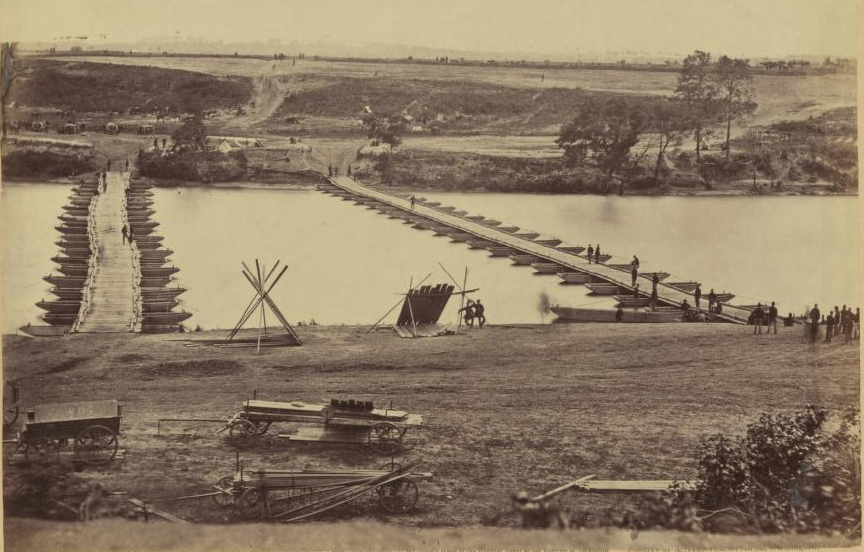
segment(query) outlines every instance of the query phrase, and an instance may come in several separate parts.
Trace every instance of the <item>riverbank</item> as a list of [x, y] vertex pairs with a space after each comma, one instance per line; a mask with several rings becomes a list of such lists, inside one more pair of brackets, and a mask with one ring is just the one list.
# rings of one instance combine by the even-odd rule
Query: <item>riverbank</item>
[[[367, 326], [297, 327], [303, 347], [235, 350], [187, 343], [187, 339], [223, 337], [224, 331], [163, 335], [76, 335], [38, 340], [9, 334], [3, 337], [4, 371], [21, 386], [23, 404], [116, 398], [125, 405], [121, 443], [127, 457], [103, 469], [87, 469], [80, 474], [109, 488], [154, 501], [207, 491], [211, 484], [234, 468], [234, 450], [217, 431], [219, 424], [176, 423], [163, 427], [164, 435], [156, 435], [157, 420], [164, 417], [228, 419], [257, 388], [258, 398], [328, 403], [331, 398], [368, 400], [423, 414], [426, 427], [408, 434], [416, 446], [399, 461], [421, 460], [436, 477], [422, 484], [418, 511], [388, 518], [365, 502], [347, 506], [322, 517], [322, 521], [381, 519], [403, 525], [469, 526], [490, 522], [513, 526], [519, 521], [507, 513], [511, 493], [523, 489], [535, 494], [587, 474], [613, 479], [690, 479], [696, 474], [693, 452], [701, 437], [717, 433], [738, 434], [763, 412], [789, 412], [811, 403], [834, 410], [859, 405], [859, 349], [839, 343], [810, 347], [803, 342], [800, 326], [775, 335], [752, 335], [752, 328], [721, 324], [662, 324], [658, 325], [558, 324], [487, 327], [453, 337], [406, 340], [387, 330], [366, 334]], [[247, 467], [316, 468], [375, 468], [384, 460], [360, 447], [293, 443], [266, 437], [261, 444], [240, 454]], [[229, 512], [195, 500], [158, 506], [189, 521], [219, 524], [235, 520]], [[566, 496], [561, 503], [578, 518], [590, 520], [598, 508], [620, 504], [620, 497]], [[7, 487], [21, 467], [11, 466], [7, 474]], [[290, 424], [273, 433], [292, 431]]]

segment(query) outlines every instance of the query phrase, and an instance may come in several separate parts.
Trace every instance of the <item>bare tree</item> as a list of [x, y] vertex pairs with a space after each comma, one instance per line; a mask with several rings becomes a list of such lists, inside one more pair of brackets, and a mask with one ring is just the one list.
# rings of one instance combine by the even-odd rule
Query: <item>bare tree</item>
[[726, 159], [728, 163], [730, 156], [730, 143], [731, 125], [733, 120], [740, 120], [752, 115], [758, 105], [754, 100], [755, 92], [752, 77], [750, 73], [749, 60], [729, 58], [723, 55], [718, 61], [712, 75], [719, 93], [722, 112], [726, 125], [726, 138], [725, 143]]

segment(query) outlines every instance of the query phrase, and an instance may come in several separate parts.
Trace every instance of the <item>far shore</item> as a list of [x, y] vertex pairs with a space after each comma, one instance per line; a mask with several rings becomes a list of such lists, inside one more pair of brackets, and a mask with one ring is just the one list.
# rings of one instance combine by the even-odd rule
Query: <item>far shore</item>
[[[836, 192], [808, 189], [804, 191], [796, 189], [796, 185], [786, 185], [786, 188], [768, 193], [759, 193], [743, 188], [736, 188], [720, 190], [680, 189], [641, 193], [630, 190], [626, 191], [622, 196], [655, 197], [779, 197], [802, 196], [835, 197], [855, 197], [859, 195], [850, 191]], [[293, 182], [234, 181], [216, 182], [167, 180], [161, 179], [141, 178], [136, 180], [149, 182], [158, 188], [223, 189], [274, 190], [305, 191], [315, 190], [315, 184], [309, 183], [305, 184]], [[552, 196], [570, 195], [579, 196], [589, 195], [602, 196], [617, 196], [617, 192], [611, 191], [607, 194], [559, 194], [522, 191], [516, 192], [503, 192], [478, 189], [456, 190], [445, 188], [412, 188], [400, 185], [382, 185], [378, 183], [364, 183], [368, 186], [385, 193], [421, 195], [425, 193], [452, 193], [477, 195], [488, 194], [526, 194]], [[19, 184], [62, 184], [72, 186], [85, 179], [83, 175], [73, 177], [41, 178], [3, 177], [2, 181]]]

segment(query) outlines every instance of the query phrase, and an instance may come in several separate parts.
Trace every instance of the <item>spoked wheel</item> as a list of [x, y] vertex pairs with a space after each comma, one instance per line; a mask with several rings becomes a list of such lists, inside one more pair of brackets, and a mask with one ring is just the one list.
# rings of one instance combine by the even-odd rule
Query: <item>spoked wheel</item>
[[24, 446], [24, 453], [26, 461], [41, 462], [46, 462], [56, 459], [59, 452], [64, 445], [63, 441], [57, 439], [44, 437], [39, 437], [28, 440]]
[[253, 423], [256, 429], [257, 435], [262, 435], [266, 433], [271, 425], [272, 422], [266, 421], [258, 421]]
[[76, 458], [85, 462], [92, 464], [98, 464], [107, 462], [113, 459], [116, 455], [118, 448], [118, 441], [117, 436], [114, 431], [107, 427], [100, 425], [94, 425], [87, 427], [79, 433], [75, 440], [74, 447]]
[[402, 439], [405, 432], [394, 424], [390, 422], [381, 422], [372, 427], [369, 434], [369, 446], [377, 453], [387, 455], [396, 454], [402, 450]]
[[212, 496], [213, 501], [219, 506], [224, 508], [233, 505], [235, 497], [233, 493], [234, 487], [234, 475], [226, 475], [219, 479], [213, 487], [220, 493]]
[[411, 479], [406, 477], [390, 483], [377, 487], [376, 489], [381, 507], [387, 512], [393, 514], [397, 514], [409, 512], [415, 508], [419, 498], [419, 492], [417, 484]]
[[18, 405], [17, 388], [8, 382], [4, 385], [3, 402], [3, 425], [4, 429], [13, 425], [17, 420], [19, 413]]
[[266, 499], [263, 492], [256, 488], [247, 488], [240, 496], [236, 503], [237, 508], [241, 516], [245, 519], [264, 519], [266, 516]]
[[234, 422], [229, 429], [229, 438], [237, 448], [245, 448], [251, 446], [254, 442], [259, 433], [256, 425], [249, 421], [244, 419], [241, 419]]

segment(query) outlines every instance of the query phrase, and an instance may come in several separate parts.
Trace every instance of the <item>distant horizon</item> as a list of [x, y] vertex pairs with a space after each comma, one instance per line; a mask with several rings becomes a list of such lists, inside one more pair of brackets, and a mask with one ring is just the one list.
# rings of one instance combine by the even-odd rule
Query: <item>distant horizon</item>
[[[730, 0], [720, 3], [707, 0], [616, 0], [602, 4], [586, 0], [537, 0], [531, 3], [514, 0], [434, 0], [424, 3], [400, 0], [379, 0], [372, 6], [340, 0], [257, 0], [254, 9], [244, 9], [226, 0], [197, 0], [188, 3], [171, 0], [38, 0], [4, 0], [0, 6], [0, 40], [28, 44], [66, 44], [62, 37], [88, 37], [87, 44], [129, 44], [176, 39], [183, 43], [205, 42], [238, 45], [261, 44], [340, 45], [349, 57], [353, 51], [389, 52], [380, 57], [404, 57], [412, 51], [430, 52], [424, 56], [495, 57], [499, 59], [572, 60], [581, 56], [644, 53], [651, 56], [680, 57], [697, 49], [725, 55], [755, 59], [794, 57], [857, 56], [856, 0]], [[305, 52], [311, 55], [333, 55], [328, 52]]]
[[[315, 41], [279, 41], [272, 39], [236, 42], [200, 37], [175, 38], [167, 36], [163, 37], [146, 37], [133, 41], [108, 41], [96, 43], [91, 41], [90, 37], [64, 37], [54, 40], [18, 42], [18, 48], [24, 52], [44, 51], [53, 47], [62, 53], [74, 47], [81, 47], [84, 53], [110, 51], [159, 54], [164, 51], [170, 54], [214, 55], [221, 56], [237, 53], [244, 56], [269, 56], [279, 53], [294, 57], [302, 51], [306, 56], [335, 57], [370, 59], [405, 60], [409, 55], [416, 59], [431, 60], [442, 57], [457, 59], [462, 58], [473, 62], [493, 59], [497, 61], [523, 61], [533, 63], [548, 61], [555, 63], [614, 63], [622, 59], [634, 64], [662, 63], [667, 60], [679, 61], [692, 52], [615, 50], [587, 50], [568, 53], [524, 52], [499, 52], [468, 50], [457, 50], [409, 44], [391, 44], [371, 42], [349, 43], [339, 43], [325, 40]], [[726, 52], [715, 52], [705, 48], [695, 48], [711, 53], [714, 58], [726, 55], [754, 60], [778, 60], [801, 59], [812, 61], [829, 58], [849, 58], [857, 61], [857, 56], [831, 52], [819, 53], [789, 53], [773, 55], [733, 55]]]

